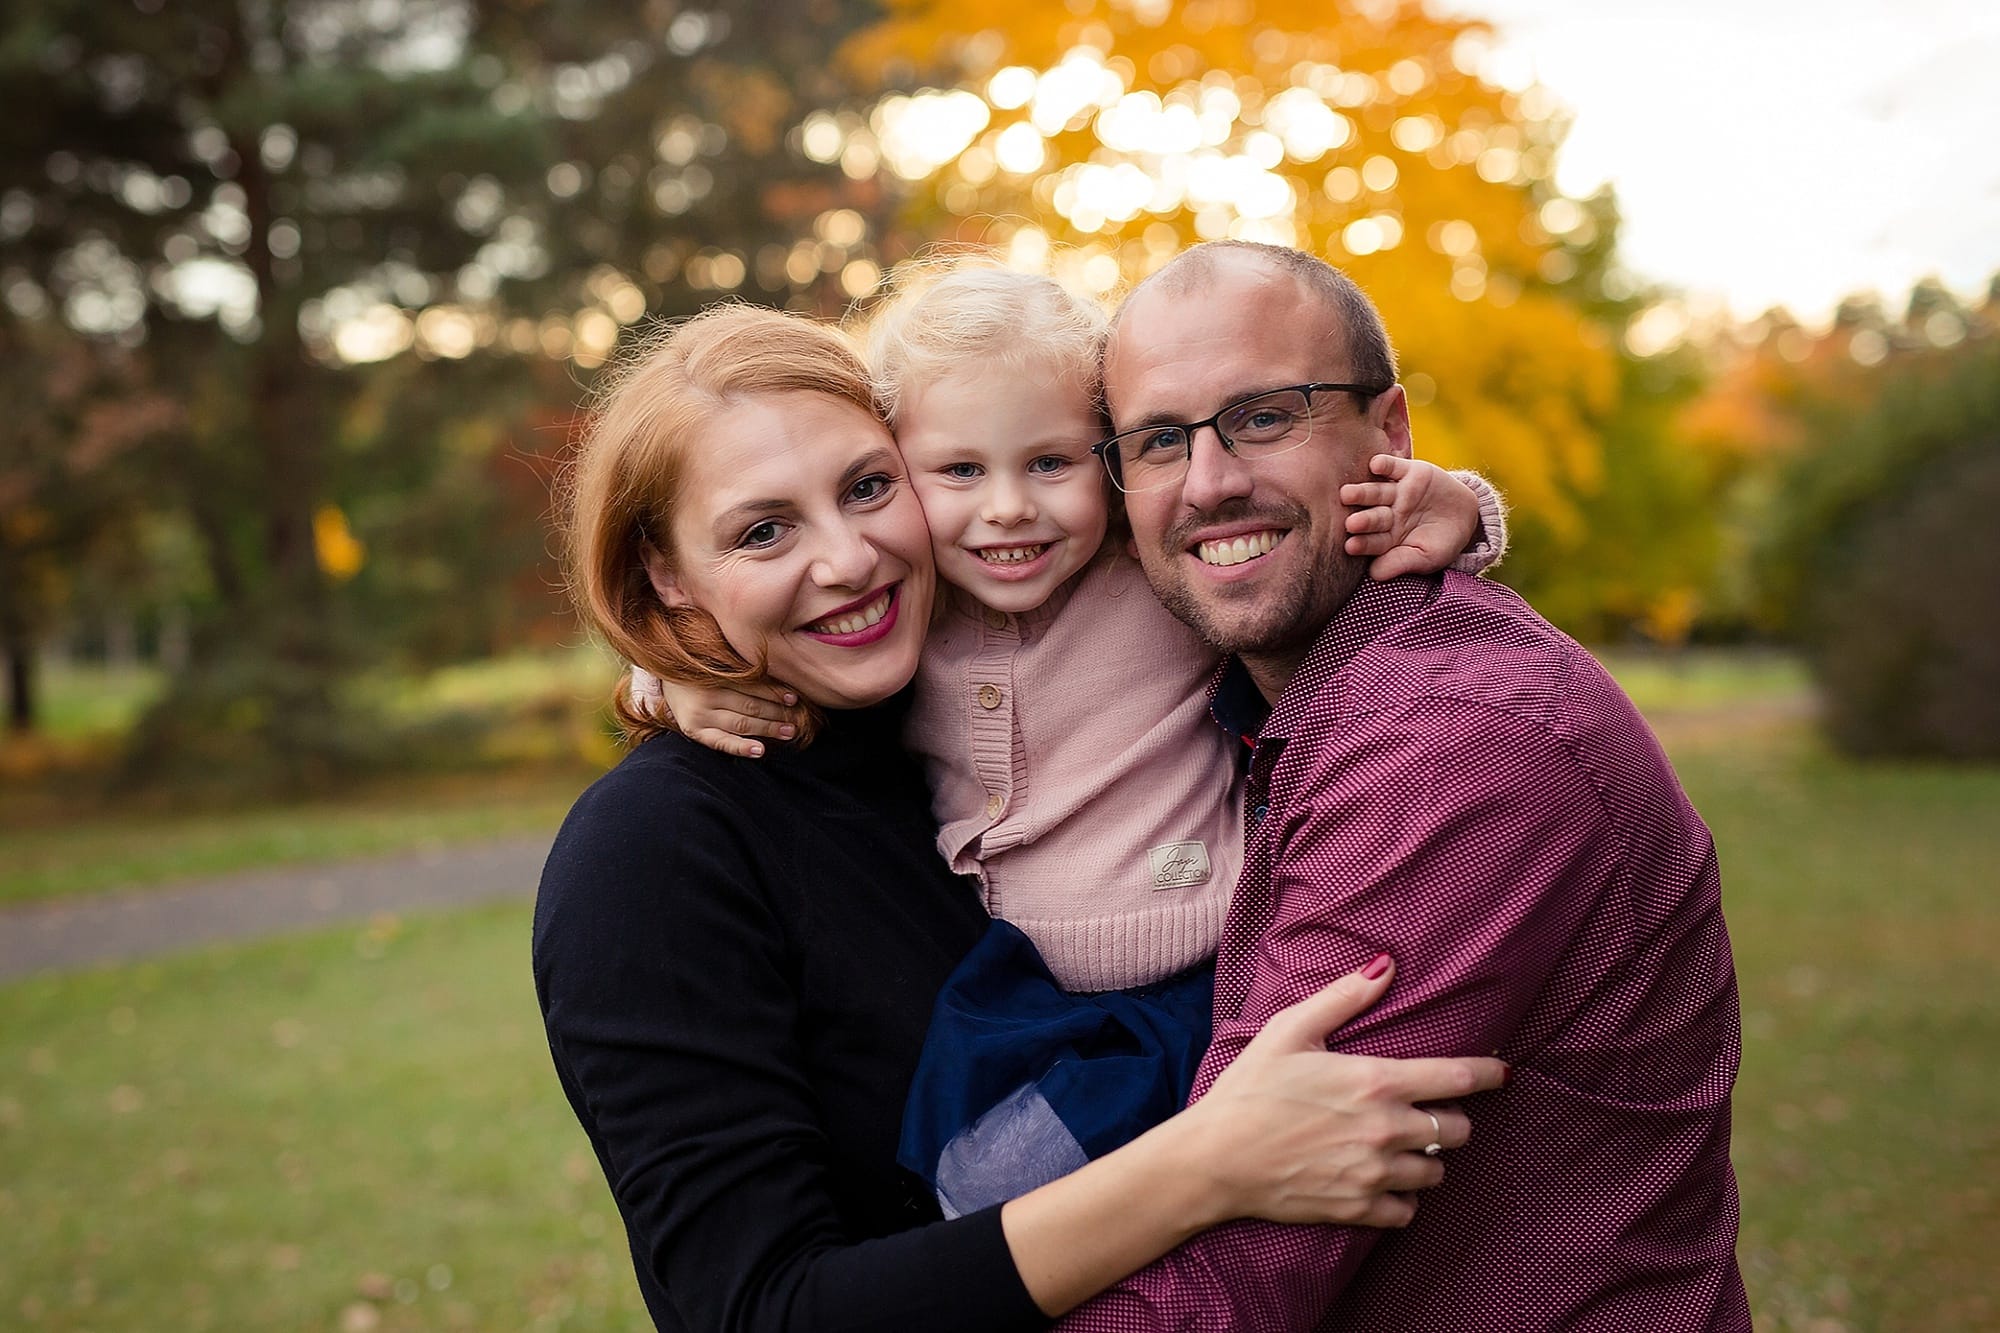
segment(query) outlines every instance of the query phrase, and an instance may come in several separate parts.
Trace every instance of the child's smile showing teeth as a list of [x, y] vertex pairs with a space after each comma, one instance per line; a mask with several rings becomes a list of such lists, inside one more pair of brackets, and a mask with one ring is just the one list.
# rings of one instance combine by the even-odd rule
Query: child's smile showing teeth
[[1200, 542], [1196, 549], [1197, 558], [1204, 564], [1224, 567], [1242, 564], [1268, 554], [1282, 542], [1287, 534], [1277, 530], [1266, 530], [1234, 537]]
[[1038, 558], [1054, 543], [1042, 542], [1020, 545], [983, 547], [974, 549], [973, 553], [984, 562], [991, 564], [1019, 564]]

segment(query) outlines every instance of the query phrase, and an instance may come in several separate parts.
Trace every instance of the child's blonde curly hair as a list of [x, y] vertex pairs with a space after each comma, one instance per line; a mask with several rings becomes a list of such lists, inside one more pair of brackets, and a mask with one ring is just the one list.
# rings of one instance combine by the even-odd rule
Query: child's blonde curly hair
[[910, 260], [896, 268], [890, 289], [864, 316], [864, 336], [879, 414], [892, 428], [914, 392], [975, 364], [1033, 381], [1077, 383], [1101, 406], [1100, 365], [1109, 316], [1103, 306], [1049, 276], [1011, 269], [989, 254], [972, 254]]

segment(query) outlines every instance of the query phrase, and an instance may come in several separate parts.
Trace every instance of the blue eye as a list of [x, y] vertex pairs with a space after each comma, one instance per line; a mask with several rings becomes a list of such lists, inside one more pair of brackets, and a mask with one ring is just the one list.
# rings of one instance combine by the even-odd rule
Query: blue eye
[[1302, 414], [1291, 411], [1286, 406], [1267, 402], [1248, 404], [1230, 413], [1226, 421], [1226, 432], [1233, 438], [1252, 443], [1265, 443], [1274, 442], [1288, 435], [1297, 424]]
[[1071, 460], [1060, 456], [1046, 455], [1032, 460], [1027, 469], [1030, 475], [1045, 476], [1058, 475], [1071, 465]]
[[784, 535], [786, 525], [775, 520], [765, 520], [748, 528], [739, 540], [738, 547], [748, 549], [759, 549], [772, 545]]
[[946, 465], [939, 470], [941, 474], [953, 480], [968, 481], [976, 479], [983, 472], [979, 465], [967, 462], [959, 462]]
[[849, 501], [864, 503], [881, 499], [893, 489], [895, 479], [888, 474], [879, 473], [868, 475], [856, 481], [849, 491]]
[[1177, 456], [1186, 452], [1188, 447], [1188, 434], [1185, 428], [1178, 426], [1168, 426], [1139, 435], [1133, 445], [1135, 456], [1142, 461], [1150, 461], [1158, 456], [1170, 454]]

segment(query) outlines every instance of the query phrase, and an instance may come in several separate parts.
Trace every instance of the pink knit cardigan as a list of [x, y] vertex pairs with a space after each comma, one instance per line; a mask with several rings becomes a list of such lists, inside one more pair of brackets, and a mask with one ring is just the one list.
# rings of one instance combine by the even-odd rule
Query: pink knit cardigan
[[[939, 849], [957, 872], [979, 876], [990, 913], [1016, 925], [1036, 944], [1058, 981], [1071, 991], [1122, 989], [1162, 979], [1213, 956], [1243, 855], [1238, 747], [1208, 716], [1207, 686], [1219, 656], [1157, 601], [1135, 560], [1110, 548], [1040, 608], [1018, 616], [980, 607], [958, 593], [926, 643], [905, 741], [924, 759], [940, 826]], [[1504, 552], [1505, 520], [1499, 495], [1475, 473], [1457, 473], [1480, 496], [1484, 533], [1453, 566], [1471, 574], [1493, 566]]]

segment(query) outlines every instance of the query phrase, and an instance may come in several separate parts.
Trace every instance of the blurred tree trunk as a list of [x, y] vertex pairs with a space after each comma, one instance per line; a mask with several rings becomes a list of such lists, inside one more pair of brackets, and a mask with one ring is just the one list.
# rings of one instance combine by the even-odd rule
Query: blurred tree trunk
[[12, 606], [0, 603], [0, 655], [5, 657], [7, 682], [6, 697], [8, 730], [18, 736], [36, 731], [38, 707], [36, 646], [23, 619]]
[[315, 498], [324, 494], [325, 478], [321, 459], [327, 427], [317, 415], [305, 409], [298, 383], [308, 369], [297, 323], [299, 303], [294, 284], [280, 281], [270, 241], [272, 226], [278, 219], [271, 176], [263, 162], [257, 134], [246, 130], [232, 139], [232, 150], [242, 162], [235, 180], [244, 193], [249, 238], [240, 258], [256, 282], [261, 332], [252, 350], [248, 409], [254, 455], [262, 464], [259, 488], [266, 566], [275, 577], [278, 607], [311, 617], [321, 608], [323, 585], [317, 564], [312, 521]]

